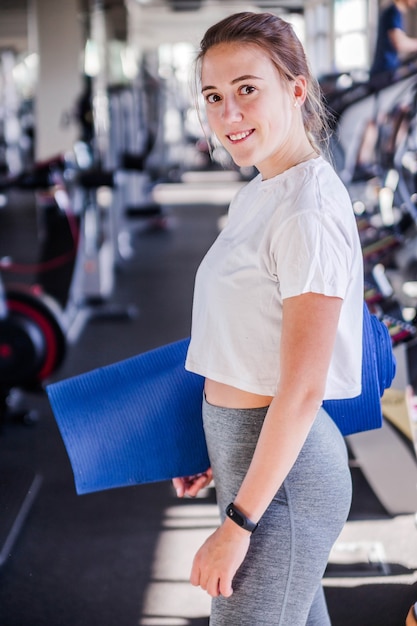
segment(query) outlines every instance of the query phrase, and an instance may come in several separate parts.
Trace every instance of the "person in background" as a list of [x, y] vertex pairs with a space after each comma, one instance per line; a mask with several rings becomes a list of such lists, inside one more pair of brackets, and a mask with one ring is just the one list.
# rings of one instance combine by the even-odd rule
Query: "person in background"
[[361, 393], [363, 298], [363, 260], [356, 222], [348, 193], [325, 156], [326, 115], [317, 82], [313, 77], [303, 48], [289, 23], [270, 13], [242, 12], [226, 18], [206, 31], [197, 60], [197, 72], [209, 127], [239, 167], [256, 167], [258, 174], [239, 191], [229, 207], [227, 223], [198, 268], [194, 292], [191, 338], [185, 368], [204, 377], [203, 420], [211, 467], [204, 474], [172, 480], [178, 496], [194, 496], [213, 479], [222, 523], [196, 553], [191, 570], [191, 583], [204, 589], [212, 598], [210, 626], [327, 626], [331, 623], [321, 582], [331, 549], [346, 522], [351, 503], [351, 478], [344, 438], [322, 406], [323, 399], [355, 397]]
[[402, 59], [417, 52], [417, 38], [410, 37], [406, 34], [404, 26], [404, 17], [407, 12], [417, 6], [417, 0], [395, 0], [384, 8], [380, 14], [378, 26], [377, 40], [373, 62], [371, 66], [370, 73], [371, 80], [377, 81], [378, 77], [385, 82], [389, 82], [393, 72], [400, 66]]

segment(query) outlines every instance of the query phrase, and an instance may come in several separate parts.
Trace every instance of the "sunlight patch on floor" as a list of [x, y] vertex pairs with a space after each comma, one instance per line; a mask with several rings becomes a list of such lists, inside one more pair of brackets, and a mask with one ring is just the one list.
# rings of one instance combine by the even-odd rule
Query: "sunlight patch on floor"
[[208, 618], [210, 610], [210, 598], [204, 591], [191, 585], [189, 579], [193, 556], [200, 546], [218, 525], [219, 521], [217, 505], [198, 503], [189, 504], [184, 502], [177, 506], [169, 507], [165, 512], [161, 533], [155, 551], [151, 578], [144, 597], [143, 614], [138, 626], [187, 626], [195, 622], [195, 618]]

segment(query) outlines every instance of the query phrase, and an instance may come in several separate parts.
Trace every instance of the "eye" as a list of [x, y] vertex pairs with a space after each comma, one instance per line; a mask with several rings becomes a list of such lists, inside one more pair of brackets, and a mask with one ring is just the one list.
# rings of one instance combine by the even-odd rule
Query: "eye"
[[250, 85], [242, 85], [244, 86], [240, 87], [240, 93], [243, 95], [248, 95], [256, 91], [256, 88]]
[[210, 94], [209, 93], [206, 97], [206, 102], [210, 103], [214, 103], [219, 102], [221, 98], [220, 97], [218, 94], [214, 93]]

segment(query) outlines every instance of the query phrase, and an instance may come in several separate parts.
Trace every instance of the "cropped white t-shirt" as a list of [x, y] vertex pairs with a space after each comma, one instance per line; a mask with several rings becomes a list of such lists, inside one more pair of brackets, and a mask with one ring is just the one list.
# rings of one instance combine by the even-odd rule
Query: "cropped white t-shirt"
[[283, 299], [305, 293], [314, 292], [343, 299], [336, 339], [328, 375], [324, 399], [353, 398], [361, 393], [363, 280], [363, 261], [357, 227], [350, 199], [346, 189], [329, 163], [322, 156], [295, 166], [273, 178], [263, 181], [259, 174], [240, 190], [230, 205], [227, 224], [205, 256], [197, 272], [194, 292], [191, 337], [185, 365], [187, 370], [246, 391], [263, 395], [275, 396], [280, 376], [280, 342]]

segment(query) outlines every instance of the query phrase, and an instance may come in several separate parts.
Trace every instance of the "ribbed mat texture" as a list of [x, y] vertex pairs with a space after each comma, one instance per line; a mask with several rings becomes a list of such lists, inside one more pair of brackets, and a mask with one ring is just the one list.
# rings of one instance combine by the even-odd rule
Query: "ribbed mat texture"
[[77, 494], [82, 494], [111, 488], [171, 479], [176, 476], [187, 476], [206, 470], [209, 466], [201, 413], [203, 378], [185, 371], [184, 364], [189, 340], [185, 339], [116, 363], [47, 386], [48, 397], [72, 466]]

